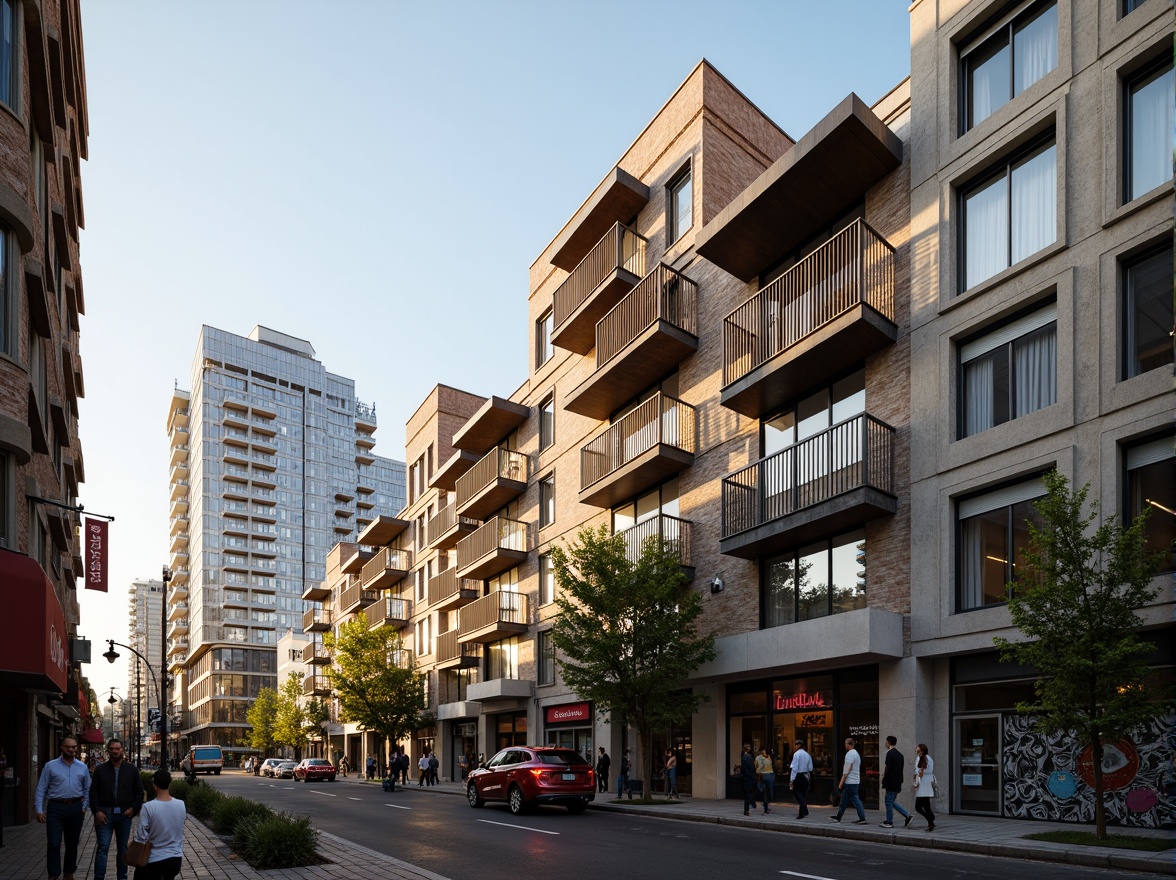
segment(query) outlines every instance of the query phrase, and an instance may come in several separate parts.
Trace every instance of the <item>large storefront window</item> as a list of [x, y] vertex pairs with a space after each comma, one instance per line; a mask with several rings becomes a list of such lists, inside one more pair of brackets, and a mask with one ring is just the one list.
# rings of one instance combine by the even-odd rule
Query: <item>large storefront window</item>
[[528, 744], [528, 737], [527, 716], [526, 712], [500, 714], [494, 717], [495, 743], [495, 752], [511, 746], [524, 746]]
[[576, 751], [594, 766], [596, 761], [593, 743], [593, 715], [591, 704], [586, 701], [546, 707], [544, 711], [544, 743]]
[[751, 743], [756, 752], [766, 745], [771, 751], [778, 778], [783, 777], [786, 787], [794, 742], [799, 739], [805, 742], [814, 764], [813, 784], [810, 793], [810, 803], [830, 803], [841, 773], [845, 738], [853, 736], [862, 757], [863, 775], [860, 792], [864, 804], [876, 808], [879, 801], [878, 675], [875, 667], [828, 674], [732, 685], [728, 697], [729, 742], [728, 747], [730, 774], [727, 789], [727, 797], [742, 798], [742, 793], [737, 775], [738, 759], [743, 743]]

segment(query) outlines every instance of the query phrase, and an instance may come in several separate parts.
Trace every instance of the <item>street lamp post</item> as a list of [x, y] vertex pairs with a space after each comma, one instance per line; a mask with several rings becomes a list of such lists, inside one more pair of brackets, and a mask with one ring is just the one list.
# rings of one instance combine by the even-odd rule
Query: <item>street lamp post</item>
[[[143, 663], [156, 685], [157, 693], [162, 693], [159, 688], [159, 682], [151, 665], [143, 655], [131, 646], [108, 639], [109, 647], [108, 651], [102, 654], [107, 659], [109, 663], [113, 664], [120, 656], [114, 649], [116, 645], [124, 648], [132, 652]], [[166, 770], [166, 759], [164, 756], [161, 760], [161, 766]]]

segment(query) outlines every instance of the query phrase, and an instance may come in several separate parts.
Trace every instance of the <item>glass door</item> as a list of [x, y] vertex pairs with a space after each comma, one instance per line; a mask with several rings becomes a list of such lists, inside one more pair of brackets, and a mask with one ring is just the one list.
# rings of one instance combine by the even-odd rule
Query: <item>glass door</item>
[[1000, 726], [1000, 715], [957, 718], [955, 740], [958, 745], [958, 784], [956, 788], [956, 811], [1000, 815], [1001, 811]]

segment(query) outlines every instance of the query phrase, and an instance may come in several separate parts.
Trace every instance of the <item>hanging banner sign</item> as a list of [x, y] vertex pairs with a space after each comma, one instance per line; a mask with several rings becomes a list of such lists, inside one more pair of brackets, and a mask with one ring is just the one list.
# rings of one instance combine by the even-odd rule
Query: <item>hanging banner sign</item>
[[108, 522], [90, 518], [84, 518], [83, 536], [85, 567], [85, 588], [107, 592], [108, 588], [107, 562], [108, 558]]

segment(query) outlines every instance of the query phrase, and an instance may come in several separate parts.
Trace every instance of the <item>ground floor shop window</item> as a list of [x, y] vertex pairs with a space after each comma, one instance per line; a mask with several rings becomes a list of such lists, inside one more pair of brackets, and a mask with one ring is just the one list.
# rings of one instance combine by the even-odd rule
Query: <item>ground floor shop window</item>
[[527, 716], [526, 712], [517, 712], [515, 713], [506, 713], [494, 716], [495, 744], [495, 752], [511, 746], [524, 746], [528, 744], [528, 735]]

